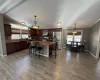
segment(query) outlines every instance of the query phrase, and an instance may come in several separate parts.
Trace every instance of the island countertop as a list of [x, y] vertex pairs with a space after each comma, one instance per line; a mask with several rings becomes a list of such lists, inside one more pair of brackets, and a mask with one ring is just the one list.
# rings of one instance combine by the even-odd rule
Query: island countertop
[[42, 45], [46, 45], [49, 46], [53, 44], [55, 44], [55, 42], [45, 41], [31, 41], [34, 42], [38, 42]]

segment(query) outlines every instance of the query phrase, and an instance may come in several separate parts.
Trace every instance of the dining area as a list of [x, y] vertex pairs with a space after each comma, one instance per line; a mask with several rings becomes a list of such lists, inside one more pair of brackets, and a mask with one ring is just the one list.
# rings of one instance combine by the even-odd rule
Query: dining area
[[70, 41], [71, 43], [72, 44], [68, 45], [70, 51], [75, 52], [84, 52], [85, 50], [85, 42], [80, 42], [74, 41]]
[[72, 30], [74, 31], [69, 30], [68, 32], [67, 30], [66, 40], [67, 42], [66, 47], [72, 52], [76, 52], [81, 53], [79, 52], [84, 52], [88, 46], [87, 44], [87, 40], [85, 38], [86, 36], [82, 35], [86, 33], [83, 33], [83, 30]]

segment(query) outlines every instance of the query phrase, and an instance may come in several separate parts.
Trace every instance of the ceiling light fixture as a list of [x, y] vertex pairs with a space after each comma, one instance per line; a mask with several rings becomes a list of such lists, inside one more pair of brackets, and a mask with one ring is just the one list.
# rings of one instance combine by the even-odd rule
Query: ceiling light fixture
[[36, 15], [34, 16], [35, 18], [34, 24], [36, 24], [32, 26], [34, 27], [32, 28], [37, 29], [40, 27], [38, 26], [37, 25], [36, 17], [38, 17]]
[[76, 34], [77, 33], [76, 26], [76, 22], [75, 24], [75, 28], [73, 30], [73, 34]]
[[58, 21], [57, 25], [61, 25], [63, 23], [59, 22]]
[[23, 26], [25, 23], [26, 22], [22, 22]]

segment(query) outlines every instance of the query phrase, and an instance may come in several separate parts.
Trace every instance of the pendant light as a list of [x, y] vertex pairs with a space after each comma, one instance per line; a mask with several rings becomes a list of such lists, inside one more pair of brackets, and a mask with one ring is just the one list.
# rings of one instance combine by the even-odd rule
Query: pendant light
[[76, 26], [76, 22], [75, 24], [75, 28], [73, 30], [73, 34], [76, 34], [77, 33]]
[[37, 16], [35, 14], [34, 18], [35, 16], [34, 26], [33, 27], [34, 29], [38, 29], [40, 27], [38, 26], [37, 25], [37, 21], [36, 20]]

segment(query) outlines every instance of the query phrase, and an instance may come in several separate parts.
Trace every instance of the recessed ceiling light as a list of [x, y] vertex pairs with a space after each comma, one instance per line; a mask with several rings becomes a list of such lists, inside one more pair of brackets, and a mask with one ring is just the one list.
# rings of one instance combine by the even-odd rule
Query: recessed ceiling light
[[61, 25], [63, 23], [59, 22], [58, 21], [57, 25]]
[[22, 22], [23, 26], [25, 23], [26, 22]]

